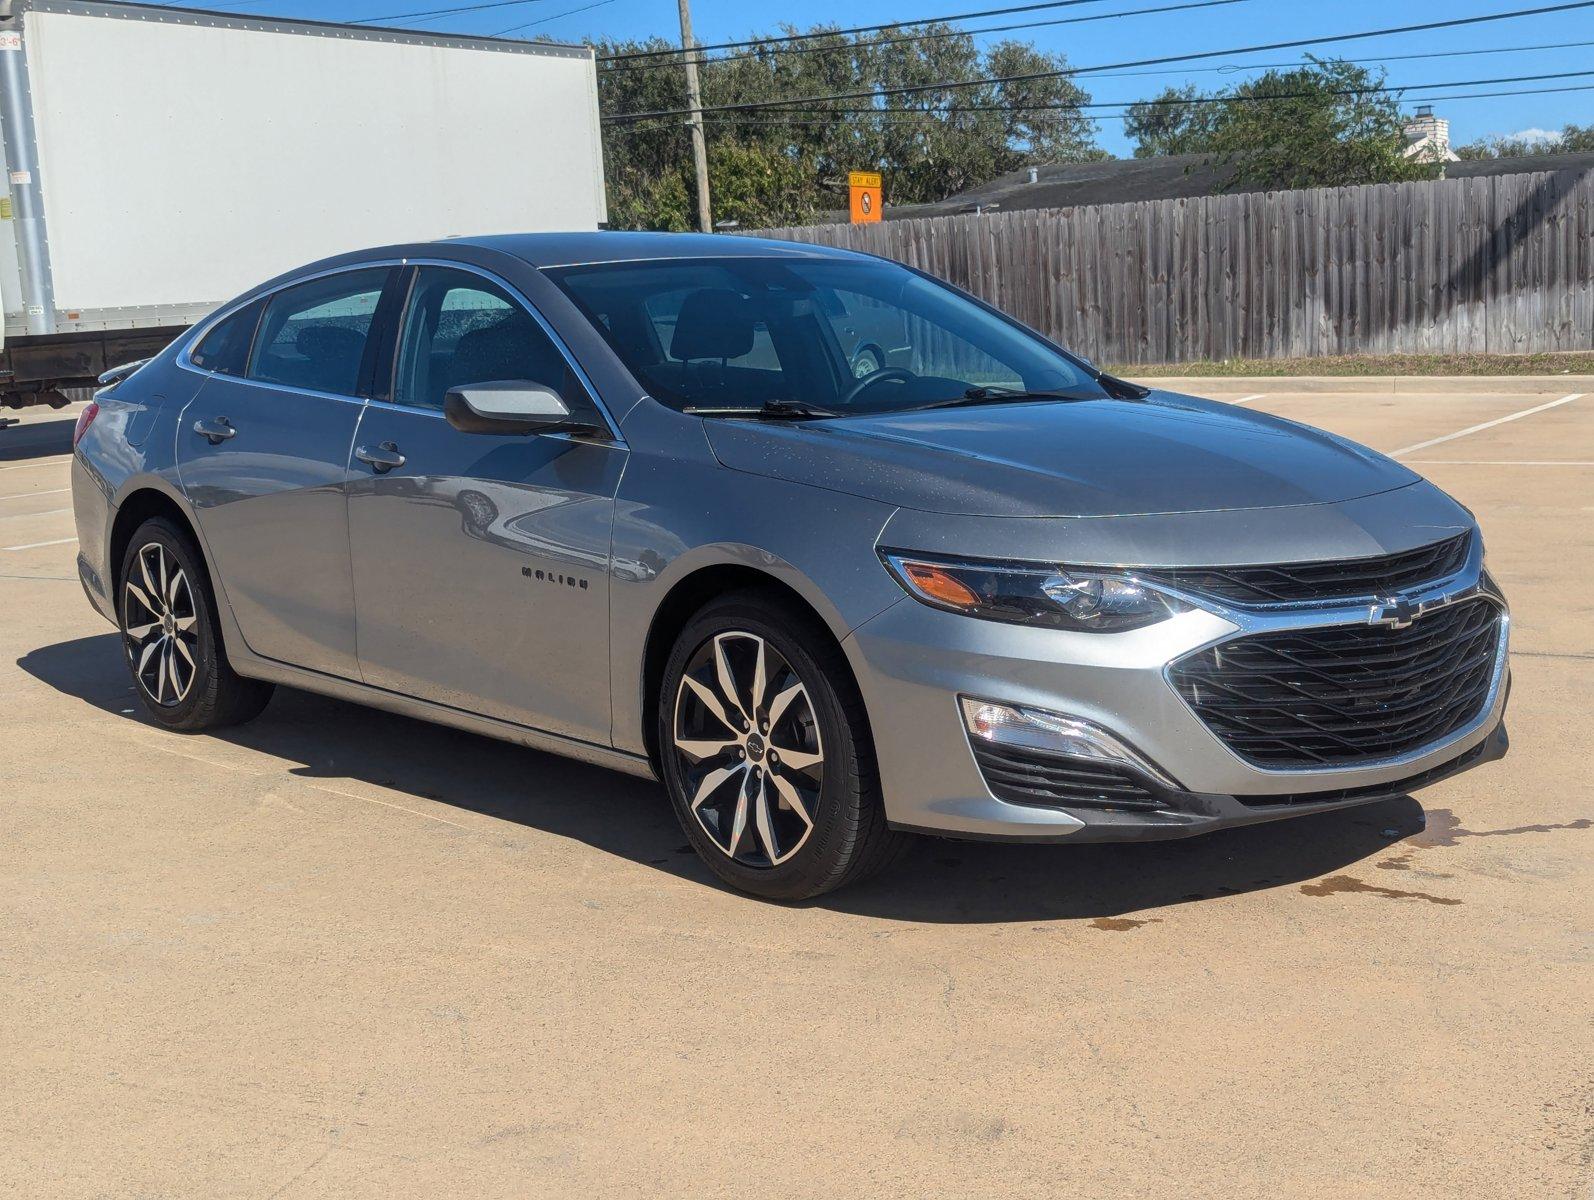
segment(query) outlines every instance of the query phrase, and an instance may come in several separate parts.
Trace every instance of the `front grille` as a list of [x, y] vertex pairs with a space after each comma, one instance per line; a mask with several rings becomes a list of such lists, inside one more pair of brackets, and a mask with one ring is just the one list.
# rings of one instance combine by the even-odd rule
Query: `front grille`
[[1448, 737], [1478, 718], [1487, 700], [1501, 634], [1501, 611], [1486, 599], [1477, 599], [1429, 613], [1404, 630], [1383, 626], [1346, 626], [1265, 633], [1220, 644], [1179, 659], [1169, 671], [1175, 688], [1214, 734], [1246, 761], [1268, 768], [1304, 768], [1341, 765], [1397, 757]]
[[1489, 748], [1488, 739], [1454, 759], [1420, 773], [1387, 783], [1317, 792], [1276, 794], [1248, 794], [1235, 797], [1248, 807], [1267, 807], [1318, 804], [1387, 798], [1407, 794], [1465, 770], [1483, 756]]
[[1470, 534], [1464, 534], [1418, 549], [1380, 557], [1289, 564], [1216, 568], [1186, 568], [1147, 575], [1182, 589], [1249, 606], [1261, 606], [1366, 599], [1398, 593], [1445, 578], [1464, 567], [1470, 547]]
[[1044, 752], [997, 745], [971, 738], [975, 758], [988, 787], [997, 798], [1019, 804], [1150, 811], [1159, 808], [1158, 798], [1137, 775], [1127, 769]]

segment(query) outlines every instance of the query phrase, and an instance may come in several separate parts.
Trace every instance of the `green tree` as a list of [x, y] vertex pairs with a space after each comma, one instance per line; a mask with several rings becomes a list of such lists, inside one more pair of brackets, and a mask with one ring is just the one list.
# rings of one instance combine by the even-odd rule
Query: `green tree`
[[[859, 100], [817, 102], [803, 107], [705, 115], [714, 217], [750, 227], [810, 223], [845, 208], [847, 171], [882, 171], [888, 205], [934, 201], [1030, 163], [1099, 158], [1094, 126], [1079, 107], [1089, 96], [1065, 75], [1019, 83], [944, 89]], [[929, 25], [913, 36], [898, 29], [863, 35], [823, 34], [802, 43], [802, 54], [776, 48], [706, 64], [701, 71], [705, 106], [927, 85], [938, 81], [1066, 70], [1066, 58], [1041, 52], [1025, 42], [1004, 41], [981, 50], [970, 37], [943, 25]], [[611, 225], [622, 228], [691, 229], [693, 214], [689, 131], [683, 117], [604, 126]], [[605, 115], [684, 108], [684, 74], [672, 59], [670, 65], [647, 70], [600, 68], [600, 106]], [[598, 56], [667, 47], [667, 42], [598, 44]]]
[[[1189, 153], [1206, 155], [1212, 162], [1233, 168], [1224, 187], [1301, 188], [1398, 181], [1434, 177], [1435, 165], [1405, 158], [1404, 115], [1395, 94], [1373, 90], [1383, 86], [1384, 74], [1345, 61], [1312, 59], [1307, 65], [1287, 70], [1271, 70], [1254, 79], [1210, 94], [1189, 89], [1162, 94], [1166, 104], [1134, 106], [1126, 118], [1126, 129], [1139, 140], [1135, 154]], [[1162, 116], [1150, 111], [1158, 106], [1172, 111]]]
[[1124, 119], [1126, 136], [1135, 140], [1134, 158], [1143, 158], [1164, 155], [1179, 155], [1208, 152], [1211, 147], [1212, 119], [1219, 112], [1217, 104], [1193, 103], [1202, 95], [1193, 84], [1180, 88], [1170, 87], [1149, 102], [1140, 102], [1130, 106]]
[[1594, 151], [1594, 124], [1582, 126], [1568, 122], [1558, 134], [1552, 137], [1530, 139], [1507, 137], [1495, 137], [1482, 139], [1457, 147], [1454, 152], [1462, 159], [1506, 158]]

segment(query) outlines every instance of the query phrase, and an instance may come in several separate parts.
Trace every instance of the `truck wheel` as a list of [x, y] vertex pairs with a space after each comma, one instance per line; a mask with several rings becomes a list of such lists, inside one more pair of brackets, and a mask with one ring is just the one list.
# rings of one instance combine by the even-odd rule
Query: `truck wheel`
[[186, 533], [168, 519], [156, 517], [143, 523], [131, 538], [121, 564], [119, 612], [125, 655], [141, 702], [156, 722], [173, 731], [197, 732], [246, 722], [259, 714], [269, 701], [275, 686], [238, 676], [229, 665], [222, 645], [216, 604], [201, 556]]
[[715, 600], [696, 615], [679, 636], [665, 669], [659, 699], [658, 744], [663, 775], [678, 817], [692, 845], [716, 874], [736, 888], [772, 900], [803, 900], [862, 878], [895, 861], [908, 838], [887, 828], [866, 713], [841, 650], [812, 617], [776, 594], [748, 590]]

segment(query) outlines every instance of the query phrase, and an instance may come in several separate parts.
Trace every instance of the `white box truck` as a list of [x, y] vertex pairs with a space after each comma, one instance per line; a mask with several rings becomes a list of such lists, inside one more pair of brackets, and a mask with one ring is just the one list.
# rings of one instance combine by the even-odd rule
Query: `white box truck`
[[0, 291], [5, 315], [0, 347], [0, 406], [66, 402], [62, 389], [86, 386], [112, 366], [153, 353], [219, 303], [280, 272], [339, 251], [373, 245], [489, 232], [596, 229], [606, 218], [595, 66], [591, 47], [447, 35], [96, 0], [0, 0], [0, 149], [8, 183], [0, 198]]

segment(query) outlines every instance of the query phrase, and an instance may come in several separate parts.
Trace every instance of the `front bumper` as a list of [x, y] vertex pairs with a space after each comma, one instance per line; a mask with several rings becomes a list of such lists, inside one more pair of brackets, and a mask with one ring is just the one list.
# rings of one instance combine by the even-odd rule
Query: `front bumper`
[[[870, 713], [888, 820], [896, 827], [951, 837], [1024, 841], [1097, 841], [1178, 838], [1228, 827], [1344, 808], [1397, 796], [1502, 756], [1508, 747], [1503, 722], [1509, 688], [1509, 616], [1502, 597], [1483, 571], [1479, 548], [1462, 571], [1423, 590], [1412, 599], [1429, 610], [1484, 596], [1501, 609], [1499, 641], [1487, 696], [1477, 718], [1444, 738], [1391, 759], [1318, 769], [1265, 769], [1242, 759], [1209, 729], [1169, 683], [1168, 665], [1201, 648], [1273, 629], [1366, 625], [1366, 604], [1262, 612], [1210, 605], [1144, 630], [1115, 635], [1077, 634], [979, 620], [930, 608], [907, 598], [857, 629], [846, 643]], [[976, 759], [958, 702], [965, 696], [1059, 713], [1097, 725], [1127, 745], [1168, 778], [1140, 778], [1157, 803], [1131, 811], [1099, 805], [1016, 802], [996, 795]]]
[[1505, 757], [1509, 743], [1504, 720], [1496, 724], [1484, 740], [1451, 760], [1413, 776], [1389, 783], [1328, 792], [1248, 796], [1204, 794], [1163, 787], [1154, 781], [1146, 781], [1159, 806], [1155, 811], [1056, 809], [1074, 816], [1082, 823], [1070, 831], [1036, 830], [1028, 825], [1013, 832], [960, 832], [891, 821], [894, 829], [974, 840], [1080, 843], [1175, 840], [1226, 829], [1339, 810], [1404, 796], [1470, 769]]

